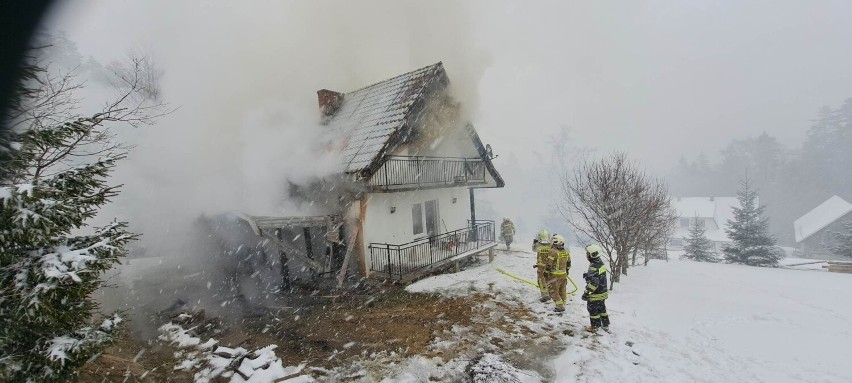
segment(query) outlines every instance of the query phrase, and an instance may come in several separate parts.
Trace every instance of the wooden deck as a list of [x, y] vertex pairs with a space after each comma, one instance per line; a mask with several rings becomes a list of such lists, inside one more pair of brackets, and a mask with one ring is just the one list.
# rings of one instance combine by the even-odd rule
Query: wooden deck
[[827, 271], [841, 273], [852, 274], [852, 262], [836, 261], [827, 261], [828, 265], [822, 267], [827, 269]]

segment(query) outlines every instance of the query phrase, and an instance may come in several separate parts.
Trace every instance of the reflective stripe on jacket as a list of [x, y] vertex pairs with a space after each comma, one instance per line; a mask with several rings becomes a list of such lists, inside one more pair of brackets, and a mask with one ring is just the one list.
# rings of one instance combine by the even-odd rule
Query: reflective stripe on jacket
[[589, 301], [600, 301], [608, 298], [608, 289], [607, 270], [602, 261], [596, 260], [591, 263], [588, 270], [584, 275], [584, 278], [587, 283], [586, 288], [586, 292]]
[[551, 250], [551, 245], [547, 243], [536, 243], [533, 245], [533, 249], [537, 254], [537, 265], [541, 267], [546, 267], [549, 254]]
[[555, 248], [550, 251], [549, 258], [549, 264], [551, 265], [551, 269], [550, 274], [556, 276], [560, 276], [567, 275], [569, 269], [571, 265], [570, 254], [567, 250]]

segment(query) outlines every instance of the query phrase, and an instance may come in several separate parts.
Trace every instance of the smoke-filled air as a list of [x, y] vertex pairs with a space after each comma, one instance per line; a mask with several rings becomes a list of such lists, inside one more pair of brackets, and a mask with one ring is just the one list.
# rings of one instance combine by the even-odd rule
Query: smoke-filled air
[[31, 32], [21, 20], [2, 44], [23, 47], [4, 74], [0, 152], [0, 381], [19, 382], [646, 382], [849, 382], [852, 378], [845, 356], [852, 347], [852, 309], [843, 300], [852, 290], [852, 4], [844, 1], [591, 2], [571, 1], [119, 1], [84, 0], [49, 4]]

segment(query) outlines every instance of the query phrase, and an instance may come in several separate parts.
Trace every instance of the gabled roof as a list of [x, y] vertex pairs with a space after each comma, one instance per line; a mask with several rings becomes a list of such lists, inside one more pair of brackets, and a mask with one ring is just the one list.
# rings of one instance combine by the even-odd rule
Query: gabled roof
[[344, 173], [357, 173], [369, 168], [385, 154], [397, 137], [402, 138], [408, 118], [418, 111], [433, 86], [446, 86], [448, 80], [441, 62], [344, 94], [342, 103], [328, 121], [329, 128], [334, 130], [337, 135], [345, 140], [342, 144], [342, 164]]
[[713, 218], [719, 228], [727, 224], [727, 221], [733, 219], [734, 213], [733, 209], [741, 207], [736, 197], [678, 197], [671, 200], [673, 208], [677, 211], [679, 218], [692, 218], [696, 216], [704, 218]]
[[488, 171], [494, 179], [497, 188], [503, 188], [505, 185], [505, 181], [493, 165], [492, 159], [489, 155], [487, 149], [483, 144], [472, 124], [466, 124], [465, 129], [472, 139], [480, 158], [482, 159]]
[[824, 202], [795, 221], [794, 220], [795, 239], [797, 243], [806, 239], [852, 211], [852, 204], [835, 195]]

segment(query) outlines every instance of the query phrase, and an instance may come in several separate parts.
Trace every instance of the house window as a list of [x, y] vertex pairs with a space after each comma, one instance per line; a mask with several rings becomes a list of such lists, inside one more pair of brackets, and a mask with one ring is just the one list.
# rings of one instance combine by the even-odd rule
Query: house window
[[695, 221], [699, 227], [706, 227], [706, 220], [704, 219], [698, 218], [700, 219], [696, 219]]
[[685, 228], [689, 227], [689, 221], [691, 221], [687, 218], [680, 218], [680, 227]]
[[680, 239], [673, 239], [670, 241], [670, 245], [673, 246], [682, 246], [683, 244], [682, 240]]
[[422, 204], [418, 203], [412, 205], [412, 212], [413, 234], [415, 235], [422, 234], [424, 230]]

